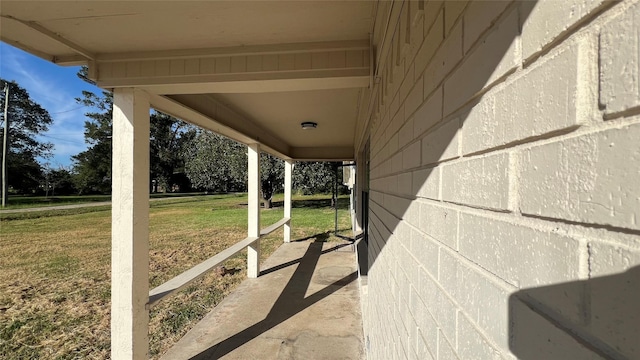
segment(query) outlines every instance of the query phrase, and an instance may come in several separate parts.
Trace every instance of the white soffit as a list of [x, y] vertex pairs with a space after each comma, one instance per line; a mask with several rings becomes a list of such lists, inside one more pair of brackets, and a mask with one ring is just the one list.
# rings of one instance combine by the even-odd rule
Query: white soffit
[[[253, 119], [261, 125], [293, 147], [340, 147], [353, 146], [357, 113], [358, 99], [360, 88], [346, 89], [320, 90], [308, 91], [232, 94], [214, 94], [216, 98], [243, 113], [248, 118]], [[310, 130], [303, 130], [300, 124], [306, 121], [317, 122], [318, 128]]]
[[[7, 40], [15, 40], [16, 35], [24, 35], [25, 31], [17, 33], [11, 18], [26, 22], [32, 22], [96, 54], [229, 47], [252, 45], [352, 40], [368, 39], [371, 22], [372, 1], [90, 1], [56, 1], [2, 0], [0, 4], [2, 34], [8, 34]], [[62, 48], [48, 48], [52, 56], [69, 55], [70, 50]], [[23, 38], [24, 45], [37, 48], [28, 38]]]

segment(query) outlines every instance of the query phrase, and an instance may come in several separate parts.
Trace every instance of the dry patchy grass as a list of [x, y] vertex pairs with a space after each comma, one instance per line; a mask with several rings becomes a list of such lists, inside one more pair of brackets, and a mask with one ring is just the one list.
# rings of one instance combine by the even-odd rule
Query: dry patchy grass
[[[40, 217], [36, 214], [3, 220], [0, 224], [0, 358], [15, 359], [109, 359], [110, 345], [110, 211], [105, 208], [86, 212], [80, 210], [49, 212]], [[246, 237], [246, 198], [231, 195], [169, 200], [151, 204], [150, 216], [150, 288], [154, 287]], [[150, 315], [150, 356], [157, 359], [246, 277], [246, 253], [242, 252], [229, 260], [223, 266], [230, 271], [213, 271], [174, 296], [154, 307]], [[293, 208], [293, 238], [304, 238], [333, 229], [333, 211], [320, 203], [316, 206]], [[282, 242], [282, 228], [261, 240], [262, 258], [268, 257]], [[262, 211], [264, 227], [282, 218], [282, 208]], [[349, 228], [348, 212], [341, 209], [340, 228]], [[318, 198], [305, 198], [313, 204]]]

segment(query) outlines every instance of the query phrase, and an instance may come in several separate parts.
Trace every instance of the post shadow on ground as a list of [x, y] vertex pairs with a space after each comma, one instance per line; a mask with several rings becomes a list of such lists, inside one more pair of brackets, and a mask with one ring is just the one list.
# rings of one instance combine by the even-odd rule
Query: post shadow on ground
[[[300, 262], [305, 259], [306, 253], [303, 257], [289, 261], [279, 265], [261, 271], [259, 276], [262, 276], [285, 268], [296, 264]], [[325, 241], [329, 238], [331, 231], [325, 232], [313, 235], [303, 238], [292, 241], [293, 242], [301, 242], [309, 240], [314, 238], [316, 239], [314, 243], [321, 243]], [[330, 248], [321, 251], [321, 255], [334, 251], [347, 246], [351, 245], [351, 243], [341, 243], [343, 244], [338, 244]]]
[[640, 359], [640, 266], [636, 266], [623, 273], [554, 285], [524, 289], [513, 294], [509, 299], [509, 346], [512, 353], [522, 360], [535, 360], [539, 359], [552, 360], [579, 359]]
[[[331, 207], [331, 199], [330, 198], [326, 199], [314, 199], [292, 200], [292, 208], [311, 208], [315, 209], [320, 208], [326, 208]], [[338, 209], [349, 209], [350, 200], [347, 198], [338, 198]], [[284, 201], [272, 201], [272, 207], [275, 208], [284, 207]]]
[[[195, 356], [190, 359], [194, 360], [217, 359], [226, 355], [267, 331], [342, 288], [357, 279], [357, 271], [352, 273], [336, 281], [317, 292], [305, 298], [306, 292], [313, 276], [314, 271], [321, 255], [333, 249], [322, 250], [323, 244], [322, 240], [311, 243], [303, 256], [299, 261], [299, 265], [277, 299], [269, 312], [263, 320], [224, 340]], [[292, 265], [283, 264], [280, 268]], [[266, 272], [272, 272], [271, 268]]]

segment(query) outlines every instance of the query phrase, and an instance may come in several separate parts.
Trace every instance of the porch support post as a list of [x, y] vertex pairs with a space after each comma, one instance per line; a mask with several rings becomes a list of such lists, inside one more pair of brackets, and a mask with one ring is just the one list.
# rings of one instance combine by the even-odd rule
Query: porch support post
[[[248, 237], [259, 237], [260, 233], [260, 146], [259, 144], [249, 144], [248, 147]], [[247, 272], [249, 278], [255, 278], [259, 277], [260, 239], [247, 247]]]
[[[285, 164], [284, 195], [284, 218], [291, 218], [291, 210], [292, 182], [292, 178], [293, 160], [285, 160]], [[288, 244], [291, 240], [291, 219], [284, 225], [284, 242]]]
[[149, 228], [149, 110], [150, 106], [148, 94], [138, 89], [130, 88], [115, 88], [113, 96], [113, 130], [112, 185], [112, 241], [111, 264], [112, 268], [111, 293], [111, 359], [148, 359], [148, 310]]
[[354, 231], [362, 231], [363, 221], [363, 210], [362, 206], [363, 202], [364, 181], [365, 169], [366, 163], [364, 153], [361, 151], [356, 159], [355, 178], [355, 220], [355, 224]]

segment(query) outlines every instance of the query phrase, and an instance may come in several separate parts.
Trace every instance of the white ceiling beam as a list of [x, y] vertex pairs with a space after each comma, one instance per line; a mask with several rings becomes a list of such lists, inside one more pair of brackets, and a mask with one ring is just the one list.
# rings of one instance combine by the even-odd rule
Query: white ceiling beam
[[55, 62], [55, 57], [52, 55], [38, 50], [32, 47], [18, 41], [11, 39], [5, 37], [0, 34], [0, 41], [4, 42], [22, 50], [29, 53], [48, 61]]
[[351, 40], [347, 41], [336, 41], [320, 42], [298, 43], [276, 44], [256, 45], [214, 48], [194, 49], [182, 49], [155, 51], [112, 53], [98, 54], [96, 61], [103, 62], [138, 61], [143, 60], [163, 60], [194, 59], [214, 57], [283, 54], [340, 51], [369, 50], [370, 45], [368, 40]]
[[[200, 106], [193, 107], [192, 104], [184, 104], [180, 101], [170, 97], [153, 94], [151, 94], [150, 101], [153, 108], [200, 127], [214, 132], [244, 144], [257, 143], [263, 145], [262, 150], [275, 156], [285, 160], [291, 160], [289, 153], [291, 148], [281, 140], [271, 135], [252, 122], [246, 119], [238, 121], [242, 116], [235, 113], [223, 104], [212, 98], [202, 99], [195, 99], [195, 102], [200, 102]], [[235, 117], [236, 123], [225, 117], [225, 114]], [[219, 111], [217, 104], [223, 105], [225, 111]], [[208, 109], [206, 102], [210, 103]]]
[[[200, 127], [227, 137], [244, 144], [261, 143], [263, 151], [285, 160], [306, 161], [347, 161], [355, 159], [354, 148], [349, 146], [343, 147], [332, 146], [328, 147], [291, 147], [287, 145], [278, 138], [270, 134], [253, 122], [245, 118], [241, 121], [237, 120], [243, 117], [235, 112], [225, 116], [225, 112], [233, 111], [217, 100], [207, 95], [201, 97], [207, 97], [206, 102], [212, 102], [208, 106], [201, 100], [200, 106], [193, 106], [193, 103], [185, 104], [171, 97], [150, 94], [150, 101], [153, 108]], [[225, 107], [226, 111], [219, 111], [215, 104]], [[192, 95], [181, 99], [193, 99]], [[228, 117], [233, 116], [234, 120]]]
[[68, 55], [66, 56], [57, 56], [53, 57], [52, 62], [58, 65], [63, 66], [76, 66], [87, 65], [89, 61], [86, 57], [79, 55]]
[[343, 72], [335, 71], [331, 73], [325, 72], [317, 72], [281, 74], [260, 74], [237, 76], [201, 76], [192, 78], [159, 79], [127, 79], [119, 81], [98, 81], [99, 86], [104, 88], [127, 87], [133, 86], [143, 88], [150, 92], [158, 94], [193, 94], [216, 93], [255, 93], [293, 91], [318, 90], [352, 88], [367, 87], [369, 79], [368, 74], [366, 70]]
[[4, 19], [17, 22], [29, 28], [38, 32], [55, 41], [68, 47], [75, 52], [90, 60], [95, 60], [96, 56], [90, 51], [54, 32], [33, 21], [27, 21], [16, 18], [9, 15], [0, 15], [1, 18]]
[[213, 96], [208, 94], [202, 94], [200, 95], [178, 95], [170, 96], [170, 98], [194, 110], [207, 116], [222, 125], [230, 128], [240, 133], [249, 138], [251, 142], [263, 144], [272, 148], [281, 153], [289, 153], [289, 146], [279, 137], [260, 125], [254, 120], [239, 112], [220, 101]]

